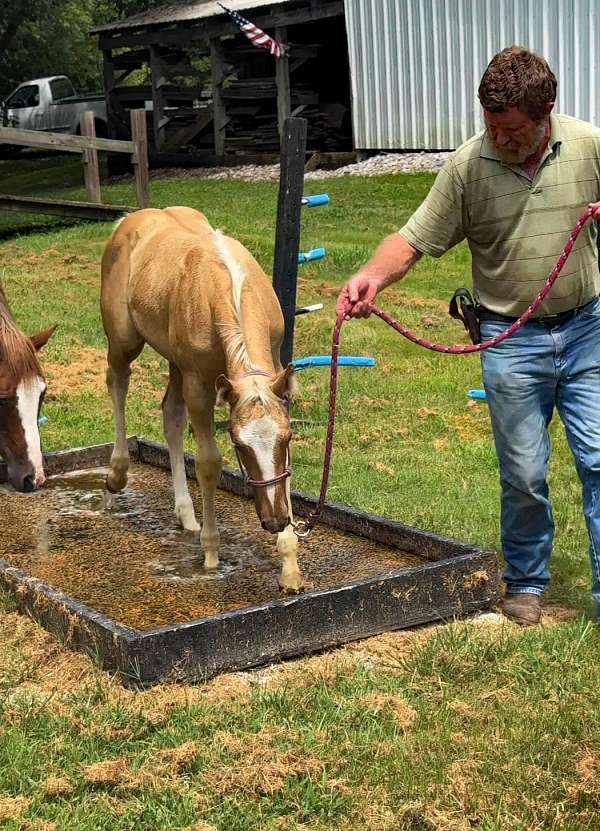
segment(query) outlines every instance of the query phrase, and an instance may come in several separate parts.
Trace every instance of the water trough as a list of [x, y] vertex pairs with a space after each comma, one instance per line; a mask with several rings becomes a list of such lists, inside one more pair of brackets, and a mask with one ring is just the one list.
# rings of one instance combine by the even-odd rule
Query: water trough
[[[132, 475], [128, 489], [119, 496], [115, 515], [100, 514], [95, 507], [112, 447], [108, 444], [46, 454], [47, 487], [35, 495], [20, 495], [0, 486], [0, 514], [3, 518], [0, 540], [0, 586], [12, 594], [19, 610], [28, 614], [71, 647], [95, 654], [103, 667], [119, 674], [125, 683], [151, 683], [181, 679], [202, 680], [224, 671], [243, 669], [380, 633], [492, 608], [498, 597], [498, 554], [330, 502], [309, 543], [300, 545], [299, 562], [309, 584], [305, 594], [282, 598], [277, 587], [278, 562], [274, 550], [274, 538], [260, 530], [248, 490], [238, 472], [224, 469], [217, 507], [223, 546], [222, 565], [217, 575], [204, 574], [197, 539], [176, 528], [172, 505], [168, 451], [158, 444], [135, 438], [131, 439]], [[293, 492], [293, 505], [296, 516], [306, 516], [315, 506], [316, 499]], [[195, 478], [192, 456], [185, 458], [189, 479]], [[192, 482], [195, 505], [200, 499]], [[6, 471], [0, 464], [0, 483]]]

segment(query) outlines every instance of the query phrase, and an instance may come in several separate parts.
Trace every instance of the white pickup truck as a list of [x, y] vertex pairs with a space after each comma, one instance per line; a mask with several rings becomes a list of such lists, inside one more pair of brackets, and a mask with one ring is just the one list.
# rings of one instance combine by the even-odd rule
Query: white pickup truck
[[76, 134], [80, 132], [80, 118], [82, 113], [87, 110], [93, 110], [96, 131], [96, 135], [105, 137], [107, 133], [106, 107], [104, 94], [91, 95], [80, 97], [76, 96], [73, 84], [67, 76], [60, 75], [26, 81], [18, 86], [0, 105], [0, 125], [22, 129], [69, 133]]

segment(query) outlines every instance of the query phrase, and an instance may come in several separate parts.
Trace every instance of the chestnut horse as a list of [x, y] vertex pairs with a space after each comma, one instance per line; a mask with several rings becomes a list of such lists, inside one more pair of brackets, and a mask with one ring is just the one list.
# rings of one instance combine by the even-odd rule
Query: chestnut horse
[[30, 492], [44, 483], [43, 463], [38, 423], [38, 418], [46, 388], [42, 371], [36, 354], [47, 342], [56, 327], [52, 327], [29, 338], [20, 331], [11, 315], [3, 289], [0, 284], [0, 454], [7, 464], [8, 480], [15, 489], [22, 492]]
[[170, 454], [176, 516], [185, 530], [200, 531], [187, 485], [184, 463], [183, 438], [189, 413], [197, 444], [196, 471], [203, 499], [203, 521], [200, 536], [207, 571], [218, 567], [219, 545], [214, 499], [222, 468], [221, 456], [214, 437], [214, 406], [224, 400], [230, 407], [229, 430], [240, 465], [252, 488], [256, 510], [263, 529], [277, 534], [277, 552], [283, 557], [279, 586], [286, 592], [300, 592], [303, 584], [296, 557], [297, 541], [292, 525], [289, 448], [291, 432], [287, 401], [293, 387], [293, 366], [282, 368], [279, 356], [284, 329], [282, 312], [270, 282], [252, 255], [238, 242], [213, 229], [203, 214], [186, 207], [139, 210], [119, 222], [108, 242], [102, 260], [101, 314], [108, 341], [107, 383], [113, 406], [116, 436], [106, 483], [105, 505], [112, 505], [112, 495], [125, 487], [129, 462], [125, 422], [125, 406], [131, 363], [148, 343], [169, 362], [169, 381], [162, 405], [164, 430]]

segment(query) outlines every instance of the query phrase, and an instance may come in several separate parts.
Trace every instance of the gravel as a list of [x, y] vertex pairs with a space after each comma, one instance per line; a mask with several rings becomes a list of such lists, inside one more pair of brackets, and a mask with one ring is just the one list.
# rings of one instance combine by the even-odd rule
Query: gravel
[[[451, 154], [450, 152], [415, 152], [413, 153], [383, 153], [334, 170], [318, 170], [305, 173], [305, 180], [313, 180], [354, 175], [369, 177], [397, 173], [410, 173], [426, 171], [438, 171]], [[162, 168], [151, 171], [152, 179], [176, 178], [181, 179], [263, 181], [279, 181], [279, 164], [266, 166], [250, 165], [235, 167]], [[111, 181], [130, 181], [131, 176], [116, 177]]]

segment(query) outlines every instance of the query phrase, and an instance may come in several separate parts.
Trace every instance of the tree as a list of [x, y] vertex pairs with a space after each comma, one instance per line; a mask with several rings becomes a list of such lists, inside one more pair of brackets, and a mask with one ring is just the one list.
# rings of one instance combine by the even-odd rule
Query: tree
[[11, 0], [0, 4], [0, 98], [5, 97], [15, 86], [28, 79], [58, 74], [69, 74], [78, 92], [102, 88], [101, 71], [101, 60], [96, 41], [89, 33], [94, 26], [111, 22], [162, 4], [157, 0]]

